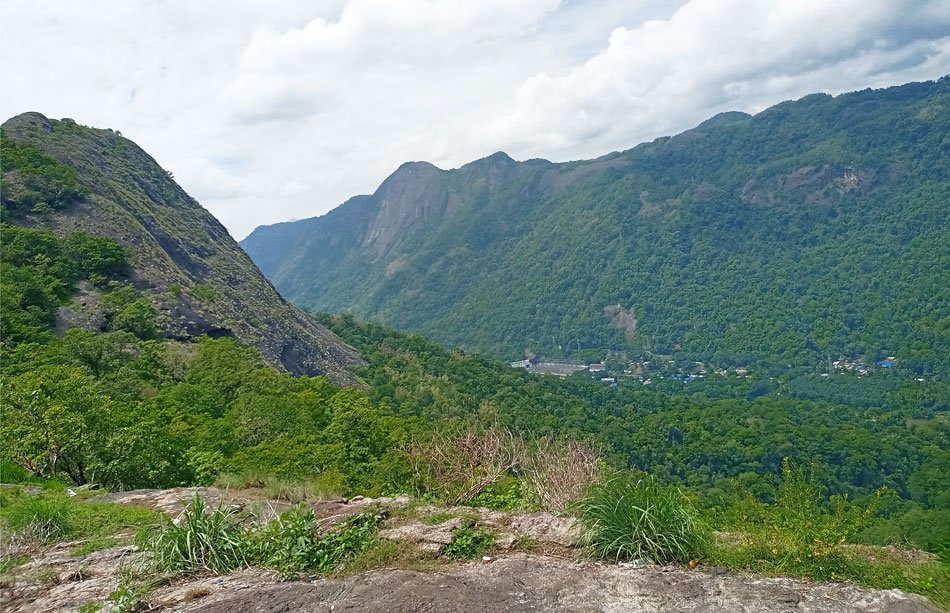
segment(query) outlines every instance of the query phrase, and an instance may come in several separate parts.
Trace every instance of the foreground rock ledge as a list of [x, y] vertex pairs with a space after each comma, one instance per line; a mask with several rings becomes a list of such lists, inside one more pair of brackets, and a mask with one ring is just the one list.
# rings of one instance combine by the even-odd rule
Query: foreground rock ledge
[[876, 612], [902, 613], [935, 611], [920, 598], [895, 590], [870, 590], [847, 584], [818, 584], [782, 578], [758, 578], [726, 572], [699, 570], [690, 571], [656, 567], [629, 568], [595, 563], [576, 563], [561, 558], [516, 554], [487, 563], [469, 563], [430, 573], [401, 570], [379, 570], [342, 580], [320, 580], [313, 583], [288, 583], [262, 586], [240, 585], [216, 590], [201, 600], [182, 605], [172, 610], [221, 613], [237, 611], [370, 612], [476, 612], [499, 611], [522, 612], [695, 612], [749, 613], [804, 612], [827, 613]]

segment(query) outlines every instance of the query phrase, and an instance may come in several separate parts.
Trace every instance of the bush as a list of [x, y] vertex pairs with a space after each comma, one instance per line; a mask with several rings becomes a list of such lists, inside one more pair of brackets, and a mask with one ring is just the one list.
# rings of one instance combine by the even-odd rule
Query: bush
[[591, 444], [570, 440], [562, 440], [547, 436], [536, 441], [530, 452], [525, 454], [522, 465], [523, 472], [530, 485], [538, 506], [543, 509], [557, 513], [564, 511], [570, 504], [581, 498], [589, 484], [600, 480], [603, 469], [603, 462], [597, 450]]
[[477, 507], [482, 507], [498, 511], [514, 511], [518, 510], [529, 511], [538, 510], [531, 492], [526, 490], [528, 484], [524, 480], [508, 476], [488, 487], [466, 502], [466, 506]]
[[709, 530], [692, 504], [679, 489], [659, 483], [653, 476], [630, 473], [618, 473], [604, 482], [591, 484], [585, 496], [575, 505], [579, 519], [586, 532], [585, 537], [594, 555], [601, 558], [620, 560], [647, 559], [657, 563], [681, 562], [702, 556], [708, 543]]
[[723, 516], [728, 522], [723, 526], [738, 535], [736, 542], [718, 544], [713, 552], [716, 562], [735, 568], [765, 572], [780, 573], [830, 581], [845, 576], [854, 576], [851, 570], [855, 557], [845, 546], [848, 538], [862, 529], [876, 514], [881, 492], [860, 506], [850, 503], [844, 496], [832, 496], [826, 504], [814, 477], [785, 459], [783, 463], [781, 483], [772, 491], [775, 501], [771, 506], [760, 502], [748, 492], [738, 491], [733, 494], [732, 503]]
[[312, 510], [296, 507], [283, 513], [249, 536], [249, 549], [254, 562], [276, 570], [285, 578], [293, 578], [302, 573], [311, 572], [326, 573], [332, 571], [340, 562], [369, 548], [375, 543], [377, 529], [383, 517], [378, 511], [368, 511], [349, 517], [327, 534], [320, 534], [320, 525]]
[[220, 506], [209, 510], [200, 495], [196, 494], [191, 502], [184, 510], [177, 524], [169, 521], [145, 543], [145, 548], [153, 553], [156, 562], [161, 569], [171, 571], [189, 571], [205, 569], [217, 572], [226, 572], [249, 564], [245, 551], [244, 532], [233, 520], [232, 514]]
[[446, 556], [457, 559], [469, 559], [482, 556], [494, 546], [496, 540], [494, 534], [486, 528], [476, 528], [469, 526], [463, 526], [455, 529], [453, 541], [443, 550]]
[[411, 443], [403, 449], [412, 467], [414, 481], [421, 490], [456, 505], [468, 502], [499, 481], [520, 464], [523, 456], [523, 441], [507, 430], [496, 427], [486, 428], [469, 427], [456, 434], [435, 432], [428, 441]]

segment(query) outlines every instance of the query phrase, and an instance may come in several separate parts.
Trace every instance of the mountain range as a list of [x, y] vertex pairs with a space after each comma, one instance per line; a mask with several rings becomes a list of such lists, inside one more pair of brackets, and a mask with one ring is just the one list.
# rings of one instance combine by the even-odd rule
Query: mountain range
[[240, 244], [285, 297], [306, 310], [346, 312], [396, 328], [421, 332], [443, 343], [513, 360], [528, 352], [554, 357], [593, 357], [609, 350], [711, 361], [724, 365], [815, 366], [843, 357], [875, 361], [891, 356], [918, 373], [947, 373], [950, 366], [950, 215], [950, 79], [838, 95], [814, 94], [752, 114], [722, 113], [687, 131], [592, 160], [558, 163], [535, 159], [517, 162], [501, 152], [448, 171], [422, 161], [403, 164], [371, 195], [355, 196], [323, 216], [257, 228]]

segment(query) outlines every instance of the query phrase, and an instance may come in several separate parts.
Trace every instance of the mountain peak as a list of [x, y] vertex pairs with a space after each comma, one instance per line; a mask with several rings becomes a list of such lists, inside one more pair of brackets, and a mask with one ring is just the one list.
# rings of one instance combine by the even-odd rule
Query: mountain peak
[[3, 123], [1, 127], [6, 131], [15, 131], [23, 129], [28, 129], [30, 126], [38, 128], [47, 133], [53, 132], [53, 125], [51, 120], [41, 113], [33, 111], [28, 111], [10, 118]]
[[[48, 160], [41, 168], [51, 168], [54, 189], [66, 177], [75, 183], [78, 197], [37, 207], [32, 205], [38, 194], [26, 188], [4, 190], [5, 220], [19, 225], [43, 228], [65, 237], [75, 232], [111, 238], [131, 252], [135, 263], [128, 281], [156, 309], [156, 327], [163, 337], [183, 340], [207, 334], [214, 337], [227, 336], [257, 348], [270, 365], [298, 374], [324, 374], [342, 385], [356, 382], [347, 367], [363, 362], [353, 349], [304, 313], [283, 300], [232, 238], [224, 227], [191, 197], [140, 147], [110, 130], [84, 127], [69, 119], [51, 120], [39, 113], [24, 113], [5, 122], [3, 137], [13, 147], [28, 147]], [[15, 186], [24, 183], [17, 178], [19, 159], [4, 160], [4, 180]], [[73, 327], [64, 318], [64, 327]]]
[[719, 127], [733, 124], [753, 118], [750, 114], [739, 111], [727, 111], [719, 113], [708, 119], [700, 123], [696, 128], [706, 128]]
[[502, 151], [498, 151], [488, 156], [468, 163], [462, 166], [459, 170], [473, 170], [479, 172], [484, 172], [485, 170], [494, 171], [512, 168], [516, 166], [517, 162], [506, 153]]

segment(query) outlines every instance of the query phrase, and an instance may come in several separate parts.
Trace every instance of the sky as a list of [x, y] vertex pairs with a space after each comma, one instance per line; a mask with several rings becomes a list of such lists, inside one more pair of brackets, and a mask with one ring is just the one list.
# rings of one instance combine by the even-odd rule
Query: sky
[[449, 169], [501, 150], [519, 160], [540, 157], [555, 161], [595, 157], [690, 128], [720, 111], [737, 110], [754, 113], [779, 102], [817, 92], [836, 93], [938, 78], [950, 72], [950, 0], [423, 0], [0, 0], [0, 114], [4, 119], [28, 110], [119, 131], [145, 149], [239, 239], [259, 225], [321, 215], [354, 195], [370, 193], [403, 162], [424, 160]]

